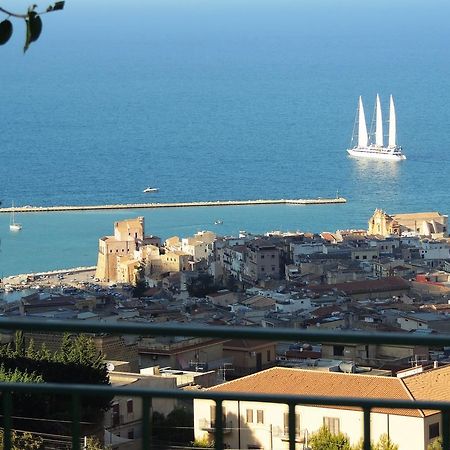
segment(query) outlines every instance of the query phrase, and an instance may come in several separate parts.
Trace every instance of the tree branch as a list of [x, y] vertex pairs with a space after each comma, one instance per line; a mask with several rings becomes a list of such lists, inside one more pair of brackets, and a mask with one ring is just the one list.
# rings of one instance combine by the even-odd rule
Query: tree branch
[[22, 18], [24, 19], [28, 17], [28, 15], [26, 14], [20, 14], [11, 12], [7, 10], [0, 6], [0, 12], [2, 12], [10, 16], [18, 18]]

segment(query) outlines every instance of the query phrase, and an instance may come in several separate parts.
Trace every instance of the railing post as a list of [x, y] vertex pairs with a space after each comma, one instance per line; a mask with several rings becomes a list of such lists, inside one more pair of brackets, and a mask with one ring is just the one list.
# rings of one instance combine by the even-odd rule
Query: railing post
[[296, 444], [296, 421], [295, 412], [296, 404], [294, 403], [289, 403], [288, 423], [289, 431], [288, 429], [289, 441], [289, 450], [295, 450]]
[[80, 398], [79, 394], [73, 394], [71, 403], [72, 431], [72, 450], [80, 450], [80, 441], [81, 437], [80, 434]]
[[222, 450], [223, 448], [223, 415], [222, 400], [216, 400], [216, 406], [215, 429], [215, 449], [218, 450]]
[[12, 419], [11, 417], [12, 413], [12, 395], [10, 391], [4, 391], [2, 396], [3, 416], [3, 450], [10, 450], [12, 441], [11, 437]]
[[142, 436], [142, 450], [148, 450], [151, 448], [152, 430], [152, 417], [150, 417], [151, 399], [150, 397], [144, 396], [142, 400], [143, 415], [142, 420], [143, 431]]
[[450, 423], [450, 410], [443, 410], [442, 413], [442, 448], [446, 450], [450, 448], [450, 428], [449, 430]]
[[364, 436], [363, 449], [366, 450], [371, 450], [371, 425], [370, 420], [371, 408], [369, 407], [364, 407], [363, 410], [363, 428]]

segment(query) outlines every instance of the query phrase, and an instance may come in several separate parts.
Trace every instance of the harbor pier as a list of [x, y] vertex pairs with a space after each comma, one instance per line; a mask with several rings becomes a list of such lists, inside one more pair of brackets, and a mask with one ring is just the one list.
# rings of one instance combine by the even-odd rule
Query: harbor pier
[[342, 197], [330, 198], [319, 198], [301, 199], [268, 199], [246, 200], [227, 200], [207, 201], [185, 202], [157, 203], [143, 203], [121, 204], [99, 205], [77, 205], [55, 206], [32, 206], [30, 205], [0, 208], [0, 213], [7, 213], [16, 212], [25, 213], [48, 212], [83, 211], [108, 210], [133, 209], [170, 208], [207, 207], [242, 206], [263, 205], [281, 204], [294, 205], [312, 205], [335, 204], [346, 203], [346, 199]]

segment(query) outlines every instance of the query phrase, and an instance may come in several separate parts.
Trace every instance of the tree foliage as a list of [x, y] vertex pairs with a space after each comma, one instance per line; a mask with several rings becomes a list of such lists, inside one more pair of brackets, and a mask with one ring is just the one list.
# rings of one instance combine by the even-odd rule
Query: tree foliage
[[[43, 439], [39, 436], [34, 436], [30, 433], [27, 432], [21, 433], [12, 430], [11, 437], [11, 450], [39, 450], [43, 448]], [[3, 449], [4, 447], [4, 434], [3, 429], [0, 429], [0, 448]]]
[[95, 437], [90, 436], [90, 437], [87, 438], [87, 443], [86, 450], [104, 450], [105, 447], [103, 446], [99, 440]]
[[57, 1], [53, 4], [48, 6], [46, 10], [40, 12], [36, 11], [37, 5], [34, 4], [29, 7], [26, 13], [17, 13], [7, 10], [0, 6], [0, 11], [7, 15], [7, 18], [0, 22], [0, 45], [7, 43], [13, 34], [13, 25], [9, 18], [12, 17], [19, 19], [23, 19], [25, 21], [26, 29], [26, 34], [24, 48], [24, 52], [26, 52], [30, 44], [38, 39], [41, 34], [42, 28], [42, 22], [41, 15], [54, 11], [63, 10], [65, 2], [63, 1]]
[[154, 412], [152, 418], [152, 424], [153, 436], [157, 439], [167, 444], [172, 443], [190, 445], [194, 439], [194, 435], [192, 426], [193, 422], [193, 414], [185, 408], [179, 407], [173, 410], [166, 416], [158, 412]]
[[333, 434], [327, 427], [323, 426], [316, 432], [311, 435], [309, 439], [309, 443], [312, 450], [352, 450], [349, 439], [345, 434], [341, 433]]
[[[50, 352], [46, 346], [42, 345], [40, 349], [36, 347], [34, 342], [31, 338], [26, 348], [22, 333], [17, 333], [15, 345], [0, 346], [0, 380], [31, 383], [42, 382], [109, 385], [109, 376], [102, 354], [96, 350], [93, 339], [85, 335], [64, 335], [60, 349], [55, 352]], [[71, 395], [52, 395], [21, 393], [13, 393], [13, 414], [20, 418], [15, 421], [14, 426], [23, 430], [63, 434], [67, 432], [64, 420], [70, 420], [70, 411]], [[94, 425], [101, 419], [102, 415], [110, 406], [111, 397], [95, 396], [87, 396], [81, 398], [82, 421], [89, 422]], [[37, 422], [32, 420], [36, 417], [47, 418], [47, 422]], [[86, 434], [91, 434], [95, 432], [88, 429]]]
[[215, 285], [213, 276], [206, 273], [199, 273], [198, 277], [194, 278], [190, 278], [186, 284], [188, 292], [191, 297], [196, 297], [201, 298], [210, 293], [215, 292], [219, 289], [218, 286]]
[[377, 443], [373, 445], [373, 450], [398, 450], [398, 445], [393, 443], [390, 438], [387, 434], [382, 434], [379, 439]]
[[202, 439], [198, 439], [192, 442], [191, 443], [191, 447], [198, 448], [214, 448], [215, 446], [215, 441], [213, 440], [209, 440], [208, 438], [204, 438]]
[[[323, 426], [317, 432], [312, 434], [309, 441], [311, 450], [363, 450], [364, 447], [362, 438], [355, 446], [350, 445], [349, 437], [342, 433], [333, 434], [327, 427]], [[397, 444], [393, 443], [389, 436], [386, 434], [382, 434], [376, 443], [371, 443], [370, 450], [398, 450], [399, 448]], [[430, 450], [442, 450], [439, 448], [427, 449]]]
[[442, 439], [443, 438], [439, 437], [435, 439], [428, 445], [427, 450], [442, 450]]

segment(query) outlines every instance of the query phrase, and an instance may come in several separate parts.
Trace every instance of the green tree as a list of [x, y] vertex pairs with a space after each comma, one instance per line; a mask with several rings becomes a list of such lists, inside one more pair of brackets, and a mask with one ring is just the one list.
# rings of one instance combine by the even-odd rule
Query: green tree
[[87, 450], [105, 450], [103, 449], [106, 447], [102, 446], [101, 442], [95, 437], [91, 436], [87, 438]]
[[[391, 441], [390, 437], [386, 434], [382, 434], [379, 439], [376, 443], [372, 442], [371, 443], [371, 450], [398, 450], [399, 446]], [[364, 446], [363, 444], [363, 440], [362, 438], [358, 444], [354, 446], [352, 450], [363, 450]]]
[[78, 364], [96, 369], [100, 369], [104, 366], [103, 355], [96, 348], [93, 339], [84, 334], [73, 336], [66, 334], [63, 337], [62, 343], [59, 351], [55, 355], [54, 360], [65, 363], [73, 363]]
[[35, 339], [31, 338], [25, 352], [25, 356], [28, 358], [32, 359], [36, 359], [38, 356], [38, 351], [36, 351], [35, 347], [34, 340]]
[[428, 445], [427, 450], [442, 450], [442, 439], [443, 438], [439, 437], [435, 439]]
[[192, 412], [191, 412], [184, 408], [176, 408], [168, 414], [165, 421], [164, 425], [166, 429], [167, 436], [170, 436], [170, 441], [172, 442], [188, 444], [192, 441], [194, 437], [193, 432], [193, 424], [194, 420]]
[[194, 441], [191, 442], [191, 446], [195, 448], [213, 448], [215, 447], [215, 443], [214, 440], [209, 440], [208, 438], [204, 438], [202, 439], [198, 439]]
[[[30, 433], [26, 432], [20, 433], [12, 430], [11, 437], [11, 450], [41, 450], [43, 447], [43, 439], [39, 436], [34, 436]], [[4, 434], [3, 429], [0, 429], [0, 448], [3, 449], [4, 447]]]
[[14, 341], [15, 345], [15, 354], [18, 356], [25, 356], [25, 340], [24, 336], [23, 331], [20, 330], [15, 332], [15, 337]]
[[379, 439], [377, 443], [373, 446], [373, 450], [398, 450], [398, 445], [393, 443], [390, 438], [387, 434], [382, 434]]
[[2, 363], [0, 366], [0, 382], [9, 382], [38, 383], [43, 382], [42, 376], [38, 375], [34, 372], [30, 373], [26, 371], [20, 371], [17, 367], [13, 370], [9, 369], [6, 369]]
[[[18, 344], [21, 340], [19, 335], [15, 347], [9, 346], [1, 350], [0, 369], [0, 380], [15, 382], [52, 382], [81, 383], [109, 385], [109, 375], [102, 355], [96, 348], [92, 338], [85, 335], [78, 336], [65, 336], [60, 350], [52, 353], [44, 346], [35, 354], [34, 343], [31, 343], [23, 356]], [[65, 421], [70, 420], [70, 408], [71, 396], [58, 394], [37, 394], [13, 393], [14, 415], [18, 417], [15, 422], [15, 426], [22, 430], [60, 434], [66, 434], [70, 432]], [[101, 422], [103, 413], [110, 407], [111, 397], [95, 396], [82, 396], [81, 401], [82, 421], [84, 422], [83, 431], [86, 435], [96, 434], [98, 427]], [[37, 422], [26, 419], [36, 417], [50, 419], [45, 422]]]
[[189, 295], [193, 297], [197, 297], [201, 298], [210, 293], [215, 292], [219, 289], [214, 283], [214, 277], [206, 273], [199, 273], [198, 277], [189, 279], [186, 286], [188, 291]]
[[309, 441], [310, 446], [312, 450], [352, 450], [349, 439], [345, 434], [341, 433], [333, 434], [327, 427], [323, 426], [316, 432], [311, 435]]

